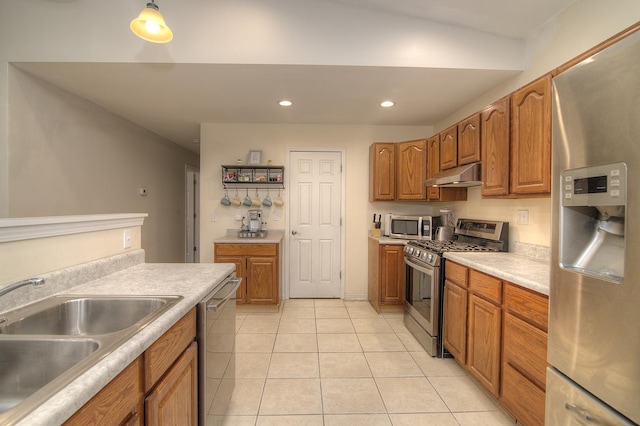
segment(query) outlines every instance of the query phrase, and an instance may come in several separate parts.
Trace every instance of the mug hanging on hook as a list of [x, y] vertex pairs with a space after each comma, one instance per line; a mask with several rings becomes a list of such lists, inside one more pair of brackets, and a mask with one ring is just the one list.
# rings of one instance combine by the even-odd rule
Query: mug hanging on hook
[[241, 200], [238, 195], [238, 191], [236, 188], [235, 193], [235, 197], [231, 200], [231, 204], [236, 207], [241, 205], [242, 204], [242, 200]]
[[283, 206], [284, 204], [284, 202], [281, 196], [281, 192], [279, 189], [278, 193], [278, 197], [273, 202], [273, 204], [279, 207]]
[[242, 203], [245, 206], [250, 206], [252, 205], [252, 201], [248, 194], [248, 188], [246, 191], [246, 195]]
[[256, 191], [254, 199], [252, 201], [252, 206], [257, 207], [261, 206], [262, 205], [262, 201], [259, 196], [259, 192], [257, 188]]
[[272, 204], [272, 202], [270, 198], [269, 189], [267, 189], [267, 196], [263, 199], [262, 204], [263, 206], [270, 207]]
[[225, 193], [223, 197], [221, 198], [220, 203], [225, 206], [227, 206], [231, 205], [231, 201], [228, 195], [227, 190], [225, 187]]

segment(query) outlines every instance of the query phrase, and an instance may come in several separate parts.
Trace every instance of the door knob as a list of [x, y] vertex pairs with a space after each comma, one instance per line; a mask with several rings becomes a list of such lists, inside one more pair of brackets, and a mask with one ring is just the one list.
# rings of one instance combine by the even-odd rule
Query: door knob
[[297, 231], [294, 230], [292, 231], [291, 232], [292, 235], [297, 235]]

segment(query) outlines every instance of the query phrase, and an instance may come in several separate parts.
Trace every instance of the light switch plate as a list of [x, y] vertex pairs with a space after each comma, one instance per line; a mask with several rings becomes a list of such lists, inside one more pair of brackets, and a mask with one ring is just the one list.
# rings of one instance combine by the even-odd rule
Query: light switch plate
[[517, 223], [520, 225], [528, 225], [529, 221], [529, 211], [527, 210], [517, 210]]

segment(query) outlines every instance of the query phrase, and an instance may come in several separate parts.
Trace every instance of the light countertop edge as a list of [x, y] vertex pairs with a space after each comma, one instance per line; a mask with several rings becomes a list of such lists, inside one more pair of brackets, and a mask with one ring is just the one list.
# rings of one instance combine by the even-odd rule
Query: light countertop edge
[[266, 237], [262, 238], [241, 238], [237, 236], [237, 234], [228, 234], [214, 239], [212, 243], [221, 243], [244, 244], [277, 244], [281, 243], [284, 236], [284, 230], [268, 230]]
[[174, 295], [183, 296], [182, 300], [144, 328], [115, 350], [92, 367], [79, 376], [63, 389], [19, 421], [17, 425], [48, 425], [61, 424], [70, 417], [150, 346], [188, 312], [234, 270], [234, 264], [149, 264], [143, 263], [62, 292], [66, 294], [93, 295]]
[[545, 295], [549, 296], [550, 266], [549, 262], [511, 253], [502, 252], [498, 253], [476, 252], [448, 252], [443, 256], [449, 260], [521, 286]]
[[393, 238], [386, 236], [374, 237], [376, 236], [369, 235], [369, 239], [370, 238], [377, 240], [379, 244], [384, 245], [406, 245], [407, 242], [412, 241], [408, 239], [403, 239]]

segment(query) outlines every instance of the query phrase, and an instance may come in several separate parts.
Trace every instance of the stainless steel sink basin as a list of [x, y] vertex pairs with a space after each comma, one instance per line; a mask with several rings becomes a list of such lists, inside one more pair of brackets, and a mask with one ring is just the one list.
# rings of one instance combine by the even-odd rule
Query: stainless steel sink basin
[[121, 345], [181, 300], [181, 296], [88, 296], [69, 295], [51, 297], [0, 315], [0, 424], [14, 424]]
[[34, 339], [13, 338], [0, 340], [0, 412], [5, 412], [42, 388], [54, 379], [70, 369], [99, 349], [99, 342], [89, 339], [76, 339], [72, 340], [58, 339]]
[[107, 334], [126, 329], [164, 306], [168, 301], [164, 298], [121, 297], [115, 298], [109, 297], [101, 298], [93, 297], [71, 298], [67, 297], [61, 298], [53, 297], [29, 307], [27, 311], [16, 312], [12, 315], [8, 315], [4, 323], [0, 325], [0, 334], [24, 334], [77, 335], [81, 336]]

